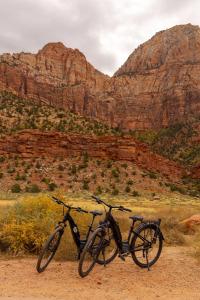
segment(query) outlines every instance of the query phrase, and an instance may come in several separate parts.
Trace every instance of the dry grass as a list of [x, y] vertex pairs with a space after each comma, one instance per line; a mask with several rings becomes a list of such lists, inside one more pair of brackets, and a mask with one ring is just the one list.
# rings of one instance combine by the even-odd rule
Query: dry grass
[[[58, 220], [62, 219], [62, 208], [52, 202], [47, 194], [41, 194], [32, 196], [22, 196], [17, 200], [9, 200], [8, 204], [13, 203], [7, 207], [2, 205], [0, 216], [0, 248], [7, 253], [19, 254], [28, 253], [33, 253], [37, 254], [46, 239], [53, 229]], [[132, 209], [133, 213], [130, 214], [117, 211], [112, 212], [118, 221], [123, 234], [124, 239], [126, 238], [131, 221], [128, 217], [133, 214], [142, 215], [146, 219], [153, 219], [162, 218], [161, 226], [165, 239], [165, 245], [192, 245], [194, 249], [193, 253], [200, 261], [200, 235], [188, 231], [184, 226], [179, 224], [179, 222], [198, 212], [200, 204], [195, 199], [187, 198], [183, 198], [181, 203], [179, 199], [169, 199], [165, 200], [164, 198], [159, 201], [151, 201], [146, 198], [137, 199], [136, 198], [115, 198], [115, 200], [108, 198], [109, 203], [121, 204]], [[77, 257], [77, 251], [68, 227], [67, 227], [60, 246], [56, 255], [56, 259], [61, 260], [69, 259], [74, 261]], [[94, 209], [98, 209], [103, 211], [103, 207], [89, 200], [90, 198], [88, 194], [75, 196], [76, 195], [63, 195], [61, 191], [56, 194], [66, 202], [76, 206], [80, 206], [88, 210]], [[91, 221], [91, 215], [77, 213], [73, 213], [74, 219], [80, 229], [83, 238]], [[104, 199], [108, 199], [105, 195]]]

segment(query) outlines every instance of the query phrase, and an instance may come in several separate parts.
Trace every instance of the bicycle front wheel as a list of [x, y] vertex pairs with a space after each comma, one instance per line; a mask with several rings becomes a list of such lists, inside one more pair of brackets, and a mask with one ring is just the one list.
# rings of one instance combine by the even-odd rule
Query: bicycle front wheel
[[49, 238], [44, 245], [41, 252], [40, 252], [37, 263], [36, 269], [38, 272], [39, 273], [43, 272], [47, 267], [53, 258], [57, 250], [60, 243], [61, 238], [64, 231], [63, 232], [63, 228], [59, 227], [50, 235], [50, 237]]
[[131, 244], [131, 252], [133, 261], [140, 267], [142, 268], [146, 268], [150, 267], [155, 264], [158, 259], [159, 259], [162, 249], [163, 242], [163, 238], [161, 233], [160, 231], [155, 224], [145, 224], [141, 226], [139, 226], [134, 235]]
[[102, 228], [97, 228], [91, 235], [87, 241], [80, 258], [78, 270], [80, 276], [83, 277], [87, 276], [92, 270], [94, 267], [95, 263], [96, 263], [100, 252], [102, 247], [103, 241], [103, 232]]
[[118, 248], [114, 239], [112, 229], [109, 227], [105, 229], [105, 232], [103, 241], [101, 250], [97, 259], [97, 263], [101, 265], [106, 265], [113, 261], [117, 255], [118, 253]]

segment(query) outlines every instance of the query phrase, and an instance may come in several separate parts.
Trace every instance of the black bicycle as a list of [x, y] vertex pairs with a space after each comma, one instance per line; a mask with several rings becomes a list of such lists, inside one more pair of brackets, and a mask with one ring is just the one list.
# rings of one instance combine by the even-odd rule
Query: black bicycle
[[[89, 212], [79, 207], [74, 207], [67, 205], [62, 201], [56, 198], [57, 197], [52, 197], [52, 200], [58, 204], [63, 206], [63, 214], [64, 216], [62, 221], [58, 222], [53, 233], [51, 234], [46, 242], [43, 247], [39, 255], [36, 268], [39, 273], [43, 272], [47, 267], [53, 258], [57, 250], [64, 232], [66, 225], [67, 227], [67, 221], [69, 224], [73, 239], [77, 247], [78, 255], [78, 260], [80, 257], [80, 255], [84, 247], [91, 232], [93, 232], [93, 229], [92, 229], [95, 217], [98, 216], [102, 215], [102, 212], [95, 210]], [[91, 223], [88, 227], [88, 229], [85, 240], [80, 238], [80, 233], [77, 225], [70, 214], [72, 210], [82, 213], [91, 213], [93, 217]], [[64, 208], [68, 208], [65, 214], [64, 213]], [[102, 264], [101, 259], [98, 263]]]
[[[80, 258], [78, 270], [81, 277], [84, 277], [88, 275], [94, 267], [99, 258], [100, 254], [105, 260], [107, 249], [109, 247], [112, 240], [114, 240], [119, 256], [123, 261], [130, 253], [133, 260], [140, 268], [149, 268], [156, 263], [160, 256], [164, 238], [160, 228], [161, 219], [145, 221], [142, 216], [131, 216], [132, 223], [129, 232], [127, 241], [122, 241], [122, 237], [120, 229], [112, 214], [112, 209], [116, 209], [123, 211], [131, 212], [131, 210], [121, 206], [113, 206], [106, 203], [96, 196], [91, 196], [98, 204], [102, 204], [108, 207], [105, 218], [91, 235], [85, 245]], [[108, 229], [112, 233], [108, 239]], [[140, 222], [138, 226], [135, 226], [136, 222]]]

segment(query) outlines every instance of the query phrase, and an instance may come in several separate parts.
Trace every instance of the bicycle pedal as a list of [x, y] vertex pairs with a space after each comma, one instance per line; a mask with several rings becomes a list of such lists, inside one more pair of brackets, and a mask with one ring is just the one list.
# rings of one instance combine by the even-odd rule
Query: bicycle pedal
[[121, 260], [125, 261], [125, 257], [121, 254], [118, 255], [118, 256]]

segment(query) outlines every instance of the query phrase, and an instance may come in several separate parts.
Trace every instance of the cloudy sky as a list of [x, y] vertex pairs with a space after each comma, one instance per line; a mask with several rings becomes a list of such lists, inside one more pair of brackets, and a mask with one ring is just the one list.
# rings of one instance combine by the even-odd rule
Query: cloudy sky
[[130, 53], [140, 44], [144, 42], [158, 31], [171, 27], [177, 24], [191, 23], [195, 25], [200, 25], [200, 0], [0, 0], [0, 53], [7, 52], [17, 52], [21, 51], [30, 52], [37, 52], [45, 43], [52, 42], [61, 41], [68, 47], [80, 49], [94, 66], [105, 73], [112, 74], [127, 58]]

